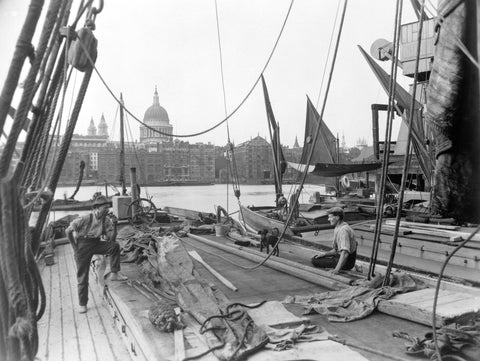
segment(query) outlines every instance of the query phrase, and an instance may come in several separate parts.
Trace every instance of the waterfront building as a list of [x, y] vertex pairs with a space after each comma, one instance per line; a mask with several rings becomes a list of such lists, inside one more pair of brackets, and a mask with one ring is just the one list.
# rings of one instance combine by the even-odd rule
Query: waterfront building
[[242, 143], [241, 143], [235, 147], [235, 159], [240, 182], [247, 184], [255, 184], [272, 183], [274, 174], [273, 169], [272, 153], [271, 146], [266, 139], [260, 136], [258, 136], [250, 140]]

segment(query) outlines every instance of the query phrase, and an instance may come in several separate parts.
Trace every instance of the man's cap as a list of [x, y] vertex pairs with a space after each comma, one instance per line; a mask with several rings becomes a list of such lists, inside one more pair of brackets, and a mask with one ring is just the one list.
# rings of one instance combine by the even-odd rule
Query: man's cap
[[99, 207], [103, 205], [109, 205], [109, 207], [111, 203], [105, 196], [101, 195], [97, 197], [96, 197], [93, 203], [93, 206], [94, 208]]
[[327, 214], [331, 214], [335, 216], [343, 215], [344, 213], [343, 209], [340, 207], [333, 207], [327, 210]]

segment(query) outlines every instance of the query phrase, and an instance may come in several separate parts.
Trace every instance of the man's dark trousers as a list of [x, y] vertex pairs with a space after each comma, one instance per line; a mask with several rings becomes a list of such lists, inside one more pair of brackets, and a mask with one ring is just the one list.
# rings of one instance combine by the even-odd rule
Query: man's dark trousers
[[111, 272], [120, 272], [120, 247], [118, 243], [114, 241], [102, 241], [98, 238], [78, 239], [78, 247], [75, 253], [75, 259], [77, 266], [77, 277], [79, 301], [79, 306], [86, 306], [88, 302], [88, 292], [89, 270], [90, 265], [93, 255], [97, 254], [110, 256], [110, 264]]

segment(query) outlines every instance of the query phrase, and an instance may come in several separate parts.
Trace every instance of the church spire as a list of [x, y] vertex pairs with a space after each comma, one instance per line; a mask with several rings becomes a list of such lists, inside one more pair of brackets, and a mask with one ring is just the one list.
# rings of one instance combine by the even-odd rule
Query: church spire
[[107, 136], [108, 138], [108, 126], [105, 119], [103, 112], [100, 121], [98, 125], [98, 135], [103, 136]]
[[299, 145], [297, 136], [295, 137], [295, 141], [293, 147], [294, 148], [299, 148]]
[[88, 136], [96, 136], [97, 131], [97, 127], [96, 129], [92, 116], [89, 127], [88, 128]]

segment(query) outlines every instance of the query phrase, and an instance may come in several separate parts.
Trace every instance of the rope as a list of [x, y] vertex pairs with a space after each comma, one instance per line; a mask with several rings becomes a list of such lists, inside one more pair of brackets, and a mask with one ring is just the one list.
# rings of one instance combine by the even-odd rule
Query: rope
[[13, 99], [13, 96], [17, 87], [23, 66], [26, 57], [32, 54], [32, 48], [31, 41], [35, 32], [36, 28], [41, 12], [43, 6], [44, 0], [32, 0], [24, 23], [19, 37], [17, 41], [15, 50], [4, 85], [4, 86], [0, 95], [0, 130], [3, 131], [7, 114]]
[[327, 68], [327, 64], [329, 56], [330, 56], [331, 46], [332, 44], [335, 31], [335, 27], [337, 23], [338, 16], [340, 8], [340, 0], [339, 0], [337, 6], [337, 8], [333, 25], [331, 34], [328, 48], [327, 52], [327, 56], [325, 61], [325, 65], [323, 71], [321, 82], [317, 99], [316, 106], [318, 108], [320, 100], [321, 95], [321, 91], [323, 87], [324, 80]]
[[21, 131], [24, 125], [35, 94], [35, 83], [38, 72], [49, 41], [50, 35], [54, 27], [60, 6], [60, 0], [53, 0], [50, 4], [37, 48], [35, 52], [35, 57], [24, 84], [24, 90], [17, 110], [15, 114], [14, 121], [10, 130], [8, 139], [0, 159], [0, 178], [4, 178], [7, 172]]
[[[224, 76], [222, 51], [220, 33], [219, 20], [218, 11], [217, 0], [215, 0], [215, 7], [216, 23], [217, 33], [218, 43], [219, 53], [220, 69], [222, 85], [223, 97], [224, 108], [225, 116], [229, 115], [228, 114], [227, 111], [226, 94]], [[227, 123], [227, 133], [228, 131], [228, 121]], [[230, 137], [228, 133], [228, 137], [230, 141]]]
[[2, 257], [0, 264], [0, 274], [4, 281], [4, 285], [7, 296], [7, 307], [2, 309], [1, 313], [8, 312], [8, 317], [1, 317], [6, 321], [7, 334], [2, 335], [5, 341], [8, 336], [9, 348], [1, 350], [0, 359], [18, 359], [23, 358], [33, 361], [38, 343], [38, 335], [33, 324], [34, 319], [27, 294], [32, 290], [27, 290], [26, 283], [24, 277], [29, 277], [25, 273], [26, 260], [24, 248], [29, 246], [25, 244], [25, 218], [21, 204], [17, 186], [18, 182], [16, 178], [11, 177], [7, 180], [3, 180], [0, 184], [0, 227], [2, 239], [0, 243], [0, 253]]
[[377, 214], [375, 228], [374, 238], [369, 266], [368, 277], [369, 281], [374, 275], [375, 265], [378, 253], [380, 234], [380, 229], [383, 217], [383, 211], [386, 179], [388, 175], [388, 165], [390, 153], [391, 140], [391, 136], [393, 125], [394, 99], [396, 84], [397, 69], [400, 35], [401, 17], [403, 4], [403, 0], [397, 0], [394, 29], [393, 54], [394, 52], [393, 59], [391, 66], [391, 74], [389, 88], [389, 99], [387, 121], [387, 125], [385, 135], [385, 147], [383, 156], [383, 165], [380, 186], [380, 193], [378, 199], [376, 214]]
[[[400, 221], [402, 216], [402, 207], [404, 198], [404, 194], [408, 177], [408, 173], [411, 157], [412, 129], [417, 86], [418, 80], [418, 74], [422, 33], [424, 20], [421, 16], [418, 32], [417, 43], [413, 88], [408, 121], [408, 131], [407, 142], [401, 181], [400, 192], [398, 202], [395, 225], [392, 243], [390, 256], [384, 278], [383, 285], [385, 287], [389, 285], [389, 279], [397, 247]], [[420, 11], [423, 15], [425, 4], [425, 0], [422, 0]]]
[[[319, 134], [321, 122], [325, 109], [333, 74], [341, 36], [348, 2], [348, 0], [345, 0], [340, 23], [339, 30], [337, 36], [334, 53], [328, 79], [322, 107], [318, 122], [315, 131], [315, 136], [312, 144], [316, 144]], [[249, 270], [254, 270], [266, 263], [268, 259], [272, 256], [274, 252], [283, 238], [289, 225], [294, 213], [294, 206], [289, 211], [284, 227], [278, 238], [277, 243], [273, 247], [272, 251], [268, 254], [262, 262], [253, 267], [249, 268]], [[308, 167], [305, 167], [298, 189], [299, 190], [294, 197], [293, 204], [296, 204], [306, 179], [308, 172]], [[310, 164], [315, 147], [311, 147], [306, 164]], [[310, 99], [308, 100], [311, 104]]]
[[[58, 158], [52, 168], [52, 175], [48, 185], [48, 187], [54, 194], [68, 150], [78, 117], [89, 83], [92, 73], [92, 67], [85, 72], [81, 86], [79, 90], [73, 111], [70, 119], [67, 125], [60, 147]], [[35, 228], [35, 235], [37, 238], [43, 226], [52, 203], [52, 198], [43, 205], [37, 220]]]
[[[265, 64], [256, 80], [242, 100], [228, 116], [211, 127], [202, 131], [190, 134], [173, 134], [162, 132], [146, 124], [133, 114], [128, 108], [124, 108], [127, 113], [137, 122], [153, 132], [161, 135], [165, 135], [170, 137], [185, 138], [199, 136], [207, 133], [215, 129], [224, 123], [234, 115], [243, 105], [250, 96], [258, 84], [262, 75], [268, 66], [274, 54], [290, 14], [294, 1], [295, 0], [291, 0], [290, 5], [278, 36]], [[86, 55], [98, 77], [112, 97], [118, 104], [120, 101], [100, 73], [88, 53]], [[84, 45], [81, 46], [85, 49]]]
[[446, 259], [443, 264], [439, 273], [438, 278], [436, 285], [435, 291], [434, 300], [432, 311], [432, 327], [433, 339], [435, 347], [436, 355], [439, 361], [442, 361], [439, 345], [438, 347], [438, 341], [436, 323], [436, 316], [437, 304], [440, 288], [441, 280], [443, 277], [444, 271], [450, 260], [457, 252], [459, 250], [465, 246], [473, 237], [475, 235], [480, 231], [480, 226], [476, 226], [478, 227], [470, 234], [468, 238], [460, 243], [451, 253]]
[[[225, 322], [232, 321], [230, 322], [238, 321], [246, 315], [245, 311], [241, 310], [235, 310], [231, 312], [229, 310], [234, 307], [238, 307], [238, 306], [250, 309], [258, 308], [267, 302], [264, 300], [255, 305], [245, 305], [241, 303], [232, 303], [227, 305], [225, 309], [226, 313], [224, 313], [220, 310], [221, 313], [217, 315], [211, 315], [202, 322], [199, 333], [203, 334], [209, 331], [213, 332], [214, 331], [224, 329], [224, 327], [214, 326], [209, 328], [205, 328], [207, 323], [214, 319], [218, 319], [225, 320]], [[248, 328], [254, 324], [253, 320], [249, 320], [245, 326], [243, 332], [242, 336], [238, 340], [238, 345], [230, 357], [230, 359], [234, 359], [234, 357], [238, 352], [244, 345], [248, 332]], [[225, 345], [225, 341], [220, 335], [215, 335], [221, 340], [221, 344], [213, 347], [202, 353], [197, 355], [188, 357], [182, 360], [185, 361], [194, 360], [204, 356], [209, 353], [216, 350], [223, 348]]]

